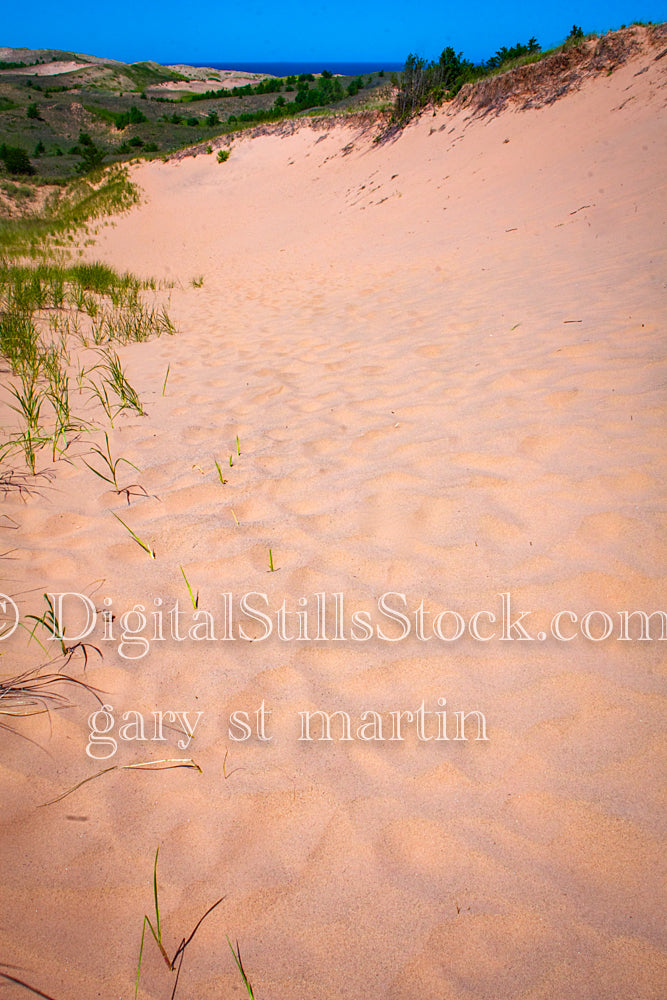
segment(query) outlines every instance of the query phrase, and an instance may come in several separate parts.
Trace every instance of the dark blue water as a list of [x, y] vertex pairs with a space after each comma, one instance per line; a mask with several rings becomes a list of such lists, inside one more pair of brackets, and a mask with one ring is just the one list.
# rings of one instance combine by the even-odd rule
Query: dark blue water
[[404, 64], [390, 61], [384, 62], [338, 62], [334, 61], [282, 62], [261, 62], [245, 63], [231, 59], [224, 62], [192, 63], [185, 60], [183, 64], [198, 66], [203, 65], [218, 69], [233, 69], [246, 72], [259, 73], [264, 73], [272, 76], [281, 77], [303, 73], [320, 73], [324, 68], [333, 73], [348, 76], [367, 75], [383, 69], [386, 73], [402, 70]]

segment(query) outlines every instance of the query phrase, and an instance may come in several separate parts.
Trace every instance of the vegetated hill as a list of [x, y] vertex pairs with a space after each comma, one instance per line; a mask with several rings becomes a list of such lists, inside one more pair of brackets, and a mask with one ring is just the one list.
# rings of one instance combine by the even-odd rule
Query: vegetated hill
[[455, 99], [458, 103], [466, 105], [476, 114], [497, 114], [509, 105], [523, 109], [536, 108], [552, 103], [573, 90], [578, 90], [585, 79], [604, 73], [608, 75], [633, 56], [654, 51], [654, 59], [659, 60], [667, 56], [667, 23], [655, 25], [633, 25], [598, 37], [590, 36], [543, 55], [541, 59], [512, 67], [504, 72], [463, 86]]
[[5, 167], [10, 176], [33, 175], [46, 180], [64, 179], [98, 166], [144, 154], [167, 153], [257, 121], [307, 112], [318, 104], [346, 108], [388, 97], [387, 82], [382, 71], [359, 78], [335, 78], [329, 73], [280, 79], [187, 66], [169, 67], [148, 61], [129, 64], [62, 50], [37, 50], [0, 48], [0, 145], [23, 151], [22, 159], [15, 157]]

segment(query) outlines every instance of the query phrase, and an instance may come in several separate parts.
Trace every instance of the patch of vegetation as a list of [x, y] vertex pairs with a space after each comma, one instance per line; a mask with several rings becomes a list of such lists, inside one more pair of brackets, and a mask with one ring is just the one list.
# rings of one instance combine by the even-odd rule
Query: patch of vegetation
[[183, 103], [189, 103], [214, 99], [226, 99], [236, 97], [261, 96], [261, 95], [277, 93], [281, 91], [285, 82], [282, 78], [268, 78], [255, 85], [250, 84], [228, 88], [222, 88], [215, 90], [210, 90], [203, 93], [195, 93], [182, 95], [178, 100]]
[[465, 84], [501, 70], [522, 56], [533, 56], [541, 51], [536, 38], [532, 36], [526, 44], [518, 42], [512, 47], [503, 46], [496, 53], [483, 63], [475, 64], [449, 46], [444, 49], [438, 61], [429, 62], [413, 54], [409, 55], [397, 84], [399, 88], [394, 107], [394, 119], [399, 122], [404, 122], [429, 103], [438, 103], [447, 98], [452, 99]]
[[33, 188], [26, 185], [17, 185], [10, 182], [6, 182], [2, 184], [2, 189], [9, 198], [23, 200], [31, 200], [35, 198], [35, 192]]
[[135, 105], [131, 105], [128, 111], [124, 112], [115, 112], [103, 107], [92, 105], [84, 105], [85, 109], [100, 119], [113, 125], [117, 130], [121, 131], [131, 124], [140, 124], [148, 121], [147, 116], [139, 109]]
[[16, 175], [33, 175], [35, 170], [26, 151], [21, 148], [2, 144], [0, 147], [0, 160], [9, 174]]
[[89, 173], [99, 168], [102, 164], [105, 158], [106, 154], [103, 150], [97, 147], [88, 133], [80, 132], [78, 143], [71, 151], [80, 156], [81, 160], [76, 169], [78, 173], [83, 174]]
[[103, 172], [99, 171], [65, 185], [52, 188], [40, 216], [22, 215], [15, 218], [0, 220], [0, 258], [15, 257], [22, 254], [32, 256], [43, 255], [49, 248], [69, 244], [76, 230], [95, 220], [127, 209], [138, 201], [137, 189], [129, 180], [126, 169], [117, 165]]
[[[128, 274], [120, 274], [106, 264], [64, 264], [45, 259], [37, 263], [16, 257], [0, 261], [0, 356], [9, 364], [10, 380], [5, 387], [13, 401], [9, 405], [19, 415], [19, 431], [10, 434], [0, 447], [0, 461], [21, 454], [31, 475], [36, 476], [38, 455], [48, 444], [52, 461], [63, 455], [75, 436], [94, 428], [95, 423], [73, 417], [71, 393], [71, 347], [92, 353], [94, 364], [80, 368], [77, 377], [79, 393], [88, 393], [88, 401], [96, 401], [112, 428], [118, 413], [127, 409], [143, 416], [143, 406], [111, 344], [141, 341], [175, 330], [164, 308], [145, 303], [143, 291], [156, 288], [154, 282], [141, 281]], [[97, 475], [113, 484], [117, 492], [137, 495], [138, 484], [119, 488], [115, 472], [122, 459], [112, 460], [106, 435], [110, 477], [86, 463]], [[92, 448], [93, 454], [106, 458], [100, 448]]]

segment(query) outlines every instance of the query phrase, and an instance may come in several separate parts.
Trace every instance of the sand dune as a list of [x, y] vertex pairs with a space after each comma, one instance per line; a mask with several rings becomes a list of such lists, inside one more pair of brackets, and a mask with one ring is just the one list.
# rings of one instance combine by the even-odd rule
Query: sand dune
[[[117, 615], [135, 606], [192, 609], [180, 567], [216, 621], [217, 641], [165, 639], [141, 659], [126, 661], [112, 642], [86, 672], [116, 714], [155, 711], [203, 712], [192, 742], [168, 728], [164, 742], [122, 742], [112, 759], [94, 762], [85, 753], [94, 702], [83, 694], [51, 720], [27, 719], [21, 730], [46, 749], [3, 736], [0, 957], [53, 997], [131, 996], [144, 913], [152, 912], [152, 865], [158, 844], [163, 937], [172, 951], [216, 898], [225, 900], [200, 928], [183, 965], [181, 994], [202, 1000], [245, 995], [224, 936], [237, 940], [258, 1000], [386, 998], [658, 998], [664, 989], [663, 846], [661, 646], [656, 618], [651, 641], [619, 641], [619, 612], [664, 608], [665, 198], [667, 63], [648, 45], [625, 64], [544, 108], [483, 116], [456, 105], [429, 112], [391, 141], [375, 142], [371, 126], [310, 123], [292, 133], [239, 138], [224, 165], [212, 155], [135, 167], [144, 202], [100, 236], [93, 255], [120, 268], [174, 282], [169, 307], [180, 333], [120, 351], [149, 416], [120, 419], [110, 438], [113, 451], [134, 463], [149, 497], [126, 505], [77, 461], [25, 505], [8, 498], [1, 509], [20, 524], [5, 587], [28, 613], [48, 588], [110, 597]], [[439, 611], [491, 612], [477, 623], [489, 640], [418, 638], [414, 614], [423, 600], [429, 631]], [[192, 755], [203, 770], [113, 771], [45, 809], [35, 807], [110, 763]], [[300, 712], [347, 711], [354, 727], [349, 741], [300, 741]], [[564, 642], [548, 632], [555, 613], [607, 612], [615, 633], [598, 643], [563, 618]], [[140, 997], [166, 997], [174, 980], [151, 943], [144, 960]], [[263, 703], [268, 740], [230, 738], [229, 713], [245, 711], [252, 726]], [[510, 594], [512, 619], [525, 612], [532, 640], [500, 640], [503, 594]], [[242, 613], [237, 601], [250, 592], [266, 593], [274, 630]], [[236, 620], [253, 640], [221, 641], [225, 593], [233, 593]], [[394, 711], [415, 711], [424, 703], [430, 741], [406, 717], [401, 739], [391, 739]], [[351, 639], [353, 611], [364, 611], [388, 638]], [[390, 605], [411, 615], [411, 635], [378, 612], [378, 598], [390, 591]], [[364, 710], [383, 717], [383, 738], [368, 742], [357, 734]], [[488, 740], [477, 740], [479, 717], [465, 720], [467, 738], [456, 740], [458, 711], [485, 716]], [[151, 561], [108, 512], [116, 511], [156, 552]], [[344, 594], [345, 641], [335, 640], [337, 594]], [[316, 639], [321, 593], [327, 594], [326, 639]], [[279, 639], [277, 611], [285, 600], [290, 640]], [[25, 634], [5, 645], [13, 659], [25, 655]], [[299, 612], [308, 607], [308, 639], [299, 639]], [[446, 712], [446, 739], [436, 739], [438, 712]], [[457, 625], [452, 614], [440, 620], [447, 637]]]

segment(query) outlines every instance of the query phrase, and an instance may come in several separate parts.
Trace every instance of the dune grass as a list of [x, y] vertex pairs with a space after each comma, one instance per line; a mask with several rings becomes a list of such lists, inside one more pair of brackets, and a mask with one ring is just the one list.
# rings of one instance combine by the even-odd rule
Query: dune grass
[[139, 201], [138, 189], [130, 182], [127, 170], [117, 165], [71, 181], [67, 185], [50, 188], [43, 207], [39, 212], [23, 213], [14, 217], [0, 219], [0, 254], [14, 256], [25, 253], [33, 257], [40, 257], [46, 247], [62, 246], [72, 242], [75, 234], [84, 227], [107, 216], [127, 210]]
[[157, 870], [159, 851], [158, 846], [155, 856], [153, 872], [153, 886], [154, 922], [148, 915], [144, 915], [135, 986], [135, 1000], [138, 995], [139, 984], [145, 939], [147, 925], [164, 961], [170, 971], [177, 972], [171, 996], [172, 1000], [175, 996], [185, 952], [206, 917], [223, 901], [224, 897], [219, 898], [215, 903], [210, 906], [199, 920], [188, 937], [182, 939], [172, 958], [170, 958], [163, 942], [158, 890]]
[[104, 471], [100, 471], [84, 460], [84, 464], [96, 475], [104, 481], [113, 486], [116, 492], [121, 492], [127, 488], [118, 486], [117, 471], [120, 464], [126, 464], [137, 471], [140, 471], [137, 466], [124, 457], [119, 457], [114, 460], [111, 454], [111, 451], [108, 434], [105, 430], [104, 435], [106, 447], [104, 451], [100, 448], [96, 446], [92, 448], [92, 453], [98, 455], [102, 462]]
[[159, 290], [154, 280], [141, 280], [128, 273], [121, 273], [104, 263], [72, 260], [73, 237], [102, 216], [128, 208], [139, 199], [125, 171], [115, 168], [73, 183], [49, 196], [40, 214], [0, 221], [0, 356], [8, 362], [10, 380], [6, 383], [11, 405], [20, 418], [20, 427], [0, 445], [0, 461], [21, 453], [32, 476], [37, 474], [38, 451], [50, 443], [52, 462], [66, 453], [73, 435], [91, 430], [95, 425], [71, 415], [70, 373], [73, 349], [98, 348], [99, 362], [87, 369], [79, 367], [79, 389], [84, 383], [111, 428], [117, 415], [124, 410], [144, 415], [142, 402], [128, 379], [113, 344], [129, 344], [176, 332], [164, 304], [147, 302], [146, 296]]

